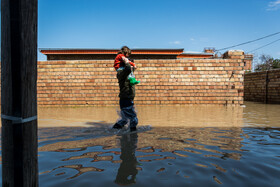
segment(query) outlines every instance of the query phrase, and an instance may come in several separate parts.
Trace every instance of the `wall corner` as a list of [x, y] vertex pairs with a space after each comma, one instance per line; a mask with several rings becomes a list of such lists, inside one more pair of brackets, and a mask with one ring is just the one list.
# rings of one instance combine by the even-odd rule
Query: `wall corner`
[[244, 59], [245, 57], [244, 51], [242, 50], [230, 50], [228, 51], [223, 54], [223, 58], [226, 59]]

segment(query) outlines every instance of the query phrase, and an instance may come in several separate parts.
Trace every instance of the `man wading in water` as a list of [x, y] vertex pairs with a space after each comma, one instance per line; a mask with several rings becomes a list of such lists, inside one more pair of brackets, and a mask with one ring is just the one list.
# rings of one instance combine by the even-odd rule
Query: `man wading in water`
[[138, 123], [138, 119], [134, 107], [135, 88], [135, 84], [131, 84], [130, 80], [128, 79], [128, 75], [132, 73], [136, 68], [136, 66], [132, 68], [130, 62], [130, 61], [127, 57], [131, 54], [131, 50], [126, 46], [123, 46], [120, 52], [124, 55], [122, 58], [122, 68], [118, 68], [117, 71], [117, 75], [120, 91], [119, 96], [120, 98], [119, 103], [121, 111], [121, 118], [118, 122], [114, 124], [113, 129], [122, 129], [128, 122], [129, 119], [130, 123], [130, 131], [136, 131], [136, 127]]

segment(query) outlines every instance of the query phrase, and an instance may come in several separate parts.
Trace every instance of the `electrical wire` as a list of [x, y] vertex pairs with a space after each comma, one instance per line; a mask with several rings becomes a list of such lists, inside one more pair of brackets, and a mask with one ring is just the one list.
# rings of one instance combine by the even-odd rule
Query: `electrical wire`
[[277, 42], [278, 41], [280, 41], [280, 39], [278, 39], [274, 41], [260, 47], [255, 49], [248, 52], [246, 53], [250, 53], [262, 48]]
[[235, 45], [228, 47], [216, 50], [217, 51], [219, 51], [231, 48], [243, 45], [257, 41], [262, 40], [262, 39], [270, 37], [275, 35], [280, 34], [280, 32], [276, 32], [276, 33], [271, 34], [257, 39], [249, 41]]

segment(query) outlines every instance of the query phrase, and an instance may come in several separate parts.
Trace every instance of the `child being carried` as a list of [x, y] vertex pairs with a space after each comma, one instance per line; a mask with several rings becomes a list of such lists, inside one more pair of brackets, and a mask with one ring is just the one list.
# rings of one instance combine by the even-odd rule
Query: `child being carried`
[[133, 70], [137, 68], [134, 62], [128, 58], [131, 53], [131, 50], [126, 46], [125, 46], [121, 48], [121, 51], [120, 51], [115, 59], [114, 63], [114, 67], [116, 71], [121, 70], [123, 67], [124, 69], [125, 62], [129, 62], [131, 66], [131, 72], [128, 76], [128, 80], [129, 80], [131, 85], [135, 85], [140, 83], [140, 81], [137, 81], [134, 74], [133, 75]]

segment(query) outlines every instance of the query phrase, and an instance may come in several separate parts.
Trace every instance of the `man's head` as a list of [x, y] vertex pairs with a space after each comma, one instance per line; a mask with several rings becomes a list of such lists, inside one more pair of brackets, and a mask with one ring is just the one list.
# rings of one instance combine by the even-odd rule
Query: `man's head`
[[130, 56], [131, 52], [131, 51], [127, 46], [123, 46], [121, 49], [121, 53], [127, 57]]

